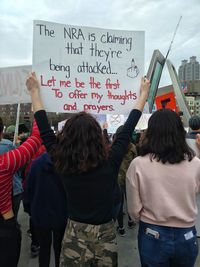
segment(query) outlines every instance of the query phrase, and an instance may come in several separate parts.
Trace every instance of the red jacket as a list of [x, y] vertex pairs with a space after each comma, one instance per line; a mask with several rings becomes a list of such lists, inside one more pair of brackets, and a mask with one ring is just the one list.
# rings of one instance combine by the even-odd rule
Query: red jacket
[[36, 123], [37, 122], [34, 122], [32, 131], [32, 135], [21, 145], [17, 148], [1, 155], [0, 156], [0, 214], [4, 214], [11, 210], [12, 208], [12, 199], [11, 201], [12, 193], [12, 188], [13, 174], [21, 167], [31, 159], [38, 150], [41, 145], [41, 141], [38, 129]]

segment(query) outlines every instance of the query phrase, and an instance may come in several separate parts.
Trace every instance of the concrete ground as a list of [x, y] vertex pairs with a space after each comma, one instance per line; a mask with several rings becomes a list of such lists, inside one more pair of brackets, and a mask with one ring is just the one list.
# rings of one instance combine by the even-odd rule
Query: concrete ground
[[[137, 246], [137, 227], [133, 229], [128, 229], [126, 225], [125, 224], [126, 230], [126, 235], [127, 236], [123, 237], [118, 236], [119, 258], [119, 267], [141, 267], [139, 259], [138, 251]], [[38, 259], [37, 257], [32, 259], [30, 256], [30, 239], [27, 233], [26, 232], [28, 228], [28, 216], [23, 212], [21, 207], [19, 214], [19, 223], [21, 224], [22, 230], [22, 244], [20, 261], [19, 262], [18, 267], [38, 267]], [[199, 253], [197, 261], [195, 267], [200, 267], [200, 253]], [[50, 267], [54, 267], [55, 266], [53, 260], [53, 254], [51, 257], [51, 262]], [[199, 246], [200, 244], [200, 238], [199, 240]]]

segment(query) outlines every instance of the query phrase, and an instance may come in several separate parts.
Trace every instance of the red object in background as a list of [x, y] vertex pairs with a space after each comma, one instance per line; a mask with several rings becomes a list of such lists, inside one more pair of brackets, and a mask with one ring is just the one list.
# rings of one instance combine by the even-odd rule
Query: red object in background
[[44, 145], [42, 144], [39, 149], [35, 154], [33, 158], [26, 164], [24, 172], [23, 188], [24, 189], [25, 189], [26, 183], [26, 178], [28, 174], [32, 164], [33, 160], [37, 159], [37, 158], [43, 154], [45, 151], [46, 153], [46, 149]]
[[176, 106], [176, 102], [174, 93], [172, 92], [170, 93], [169, 93], [159, 96], [156, 97], [155, 100], [157, 111], [158, 109], [167, 108], [174, 110], [172, 111], [179, 112], [179, 108]]

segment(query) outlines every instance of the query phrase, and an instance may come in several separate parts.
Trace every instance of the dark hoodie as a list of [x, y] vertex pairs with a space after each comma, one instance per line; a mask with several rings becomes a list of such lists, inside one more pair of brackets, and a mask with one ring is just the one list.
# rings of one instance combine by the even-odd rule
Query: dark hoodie
[[44, 153], [44, 154], [35, 160], [33, 162], [31, 166], [30, 171], [28, 175], [27, 183], [25, 193], [25, 210], [30, 214], [34, 224], [37, 227], [42, 227], [50, 229], [55, 229], [66, 226], [68, 216], [67, 205], [67, 200], [65, 192], [59, 175], [55, 173], [53, 165], [48, 153]]

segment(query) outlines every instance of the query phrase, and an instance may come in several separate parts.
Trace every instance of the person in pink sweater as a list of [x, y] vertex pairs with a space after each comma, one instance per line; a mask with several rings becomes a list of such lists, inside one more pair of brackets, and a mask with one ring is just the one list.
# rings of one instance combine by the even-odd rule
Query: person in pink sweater
[[195, 263], [198, 252], [198, 245], [195, 226], [195, 222], [197, 214], [196, 194], [200, 192], [200, 159], [194, 156], [194, 152], [188, 146], [185, 139], [185, 131], [180, 118], [176, 113], [169, 109], [163, 109], [157, 111], [150, 117], [146, 133], [139, 150], [139, 156], [132, 161], [127, 172], [127, 179], [126, 183], [127, 189], [127, 193], [128, 211], [133, 220], [139, 221], [138, 245], [141, 263], [142, 267], [155, 267], [159, 266], [166, 267], [193, 267]]

